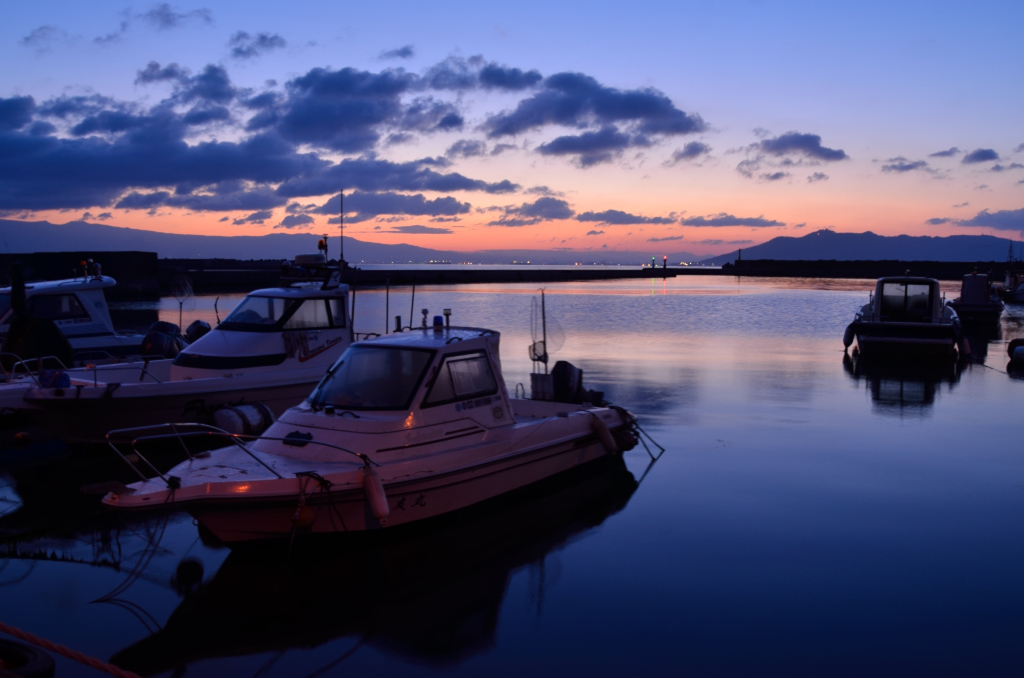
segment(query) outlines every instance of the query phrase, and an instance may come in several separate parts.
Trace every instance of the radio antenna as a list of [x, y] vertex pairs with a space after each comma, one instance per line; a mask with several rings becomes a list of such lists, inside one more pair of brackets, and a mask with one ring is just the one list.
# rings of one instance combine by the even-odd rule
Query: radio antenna
[[340, 223], [340, 244], [339, 267], [344, 268], [344, 212], [343, 205], [344, 193], [343, 195], [343, 188], [340, 192], [339, 211]]

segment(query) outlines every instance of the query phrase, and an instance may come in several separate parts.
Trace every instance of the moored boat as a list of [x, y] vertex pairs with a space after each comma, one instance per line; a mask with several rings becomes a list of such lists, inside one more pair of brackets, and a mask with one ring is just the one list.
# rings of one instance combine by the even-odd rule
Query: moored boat
[[[83, 276], [63, 280], [23, 283], [25, 308], [28, 317], [52, 322], [66, 339], [75, 354], [87, 354], [94, 361], [97, 356], [121, 357], [139, 354], [144, 336], [138, 333], [115, 330], [103, 290], [116, 286], [116, 280], [101, 274], [95, 263], [92, 272], [83, 270]], [[13, 286], [0, 288], [0, 342], [5, 342], [16, 314], [14, 298], [18, 292]]]
[[990, 325], [998, 322], [1003, 310], [1003, 305], [994, 291], [987, 274], [980, 274], [976, 272], [964, 276], [960, 296], [949, 302], [957, 314], [963, 324]]
[[[23, 395], [21, 410], [41, 423], [54, 427], [65, 440], [102, 440], [108, 430], [130, 426], [144, 426], [167, 422], [213, 422], [217, 416], [233, 416], [239, 432], [264, 429], [274, 417], [301, 401], [351, 342], [352, 333], [347, 310], [349, 286], [338, 284], [336, 277], [326, 282], [299, 282], [287, 287], [252, 291], [218, 326], [184, 349], [173, 359], [99, 369], [64, 372], [63, 380], [51, 383], [31, 382]], [[238, 413], [239, 406], [258, 406]]]
[[848, 349], [856, 339], [856, 350], [862, 354], [880, 357], [898, 357], [906, 359], [948, 359], [956, 356], [962, 338], [960, 320], [955, 310], [943, 303], [939, 282], [935, 279], [907, 276], [879, 278], [867, 305], [863, 306], [845, 332], [844, 344]]
[[582, 384], [576, 380], [569, 403], [510, 398], [501, 374], [498, 333], [489, 330], [443, 326], [437, 316], [434, 326], [354, 343], [333, 366], [306, 401], [284, 413], [265, 433], [250, 442], [239, 436], [230, 436], [223, 447], [204, 454], [190, 454], [188, 459], [162, 474], [141, 453], [147, 444], [224, 435], [210, 427], [116, 431], [107, 437], [119, 454], [127, 441], [143, 467], [157, 474], [149, 478], [135, 467], [142, 480], [103, 498], [106, 504], [121, 509], [185, 508], [219, 539], [232, 542], [287, 536], [297, 531], [352, 532], [389, 528], [448, 513], [506, 493], [635, 445], [634, 418], [623, 409], [583, 402]]

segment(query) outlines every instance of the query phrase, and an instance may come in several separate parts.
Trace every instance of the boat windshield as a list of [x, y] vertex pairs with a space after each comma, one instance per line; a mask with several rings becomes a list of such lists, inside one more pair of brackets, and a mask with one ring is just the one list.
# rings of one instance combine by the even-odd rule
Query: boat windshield
[[289, 299], [272, 297], [260, 297], [248, 296], [227, 316], [218, 329], [245, 331], [263, 331], [275, 329], [293, 301]]
[[348, 410], [407, 410], [428, 367], [433, 358], [434, 351], [426, 349], [406, 349], [393, 347], [360, 345], [349, 347], [309, 397], [309, 402], [318, 407], [329, 405]]
[[930, 284], [896, 283], [883, 283], [881, 310], [881, 320], [904, 322], [931, 322], [931, 288]]

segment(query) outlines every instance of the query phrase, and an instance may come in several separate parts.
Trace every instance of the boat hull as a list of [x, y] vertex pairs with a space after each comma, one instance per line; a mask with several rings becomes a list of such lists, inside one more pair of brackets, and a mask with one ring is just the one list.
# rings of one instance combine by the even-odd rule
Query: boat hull
[[879, 357], [916, 357], [922, 359], [947, 359], [957, 356], [957, 343], [960, 338], [960, 328], [952, 324], [941, 324], [898, 322], [855, 321], [851, 326], [856, 338], [859, 351], [863, 355]]
[[[127, 426], [153, 426], [158, 424], [191, 422], [210, 423], [216, 409], [223, 406], [259, 403], [267, 406], [276, 418], [308, 396], [319, 379], [314, 378], [307, 381], [242, 388], [229, 384], [220, 384], [221, 388], [187, 391], [170, 394], [143, 394], [126, 389], [127, 397], [120, 397], [116, 389], [107, 397], [75, 397], [75, 387], [65, 389], [62, 397], [53, 396], [50, 388], [47, 397], [31, 399], [31, 390], [25, 403], [31, 407], [21, 409], [35, 423], [50, 428], [61, 439], [67, 442], [99, 442], [104, 440], [107, 432]], [[177, 385], [186, 385], [190, 382], [176, 382]]]
[[226, 543], [265, 540], [290, 536], [295, 533], [314, 533], [327, 534], [390, 529], [455, 511], [530, 485], [610, 454], [593, 435], [588, 435], [463, 469], [402, 482], [383, 483], [390, 513], [384, 524], [373, 515], [366, 493], [362, 490], [318, 491], [314, 482], [310, 487], [311, 492], [300, 501], [298, 494], [273, 501], [235, 497], [220, 502], [198, 500], [182, 505], [214, 536]]

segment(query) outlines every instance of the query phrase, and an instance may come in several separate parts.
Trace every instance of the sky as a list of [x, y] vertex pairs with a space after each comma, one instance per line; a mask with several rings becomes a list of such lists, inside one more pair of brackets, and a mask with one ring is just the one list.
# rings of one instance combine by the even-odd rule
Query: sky
[[921, 235], [986, 234], [1024, 238], [1024, 52], [1019, 45], [1024, 2], [774, 2], [770, 0], [486, 3], [450, 2], [140, 3], [78, 2], [10, 3], [0, 35], [0, 218], [61, 223], [78, 220], [165, 232], [240, 235], [292, 232], [337, 233], [340, 191], [344, 191], [345, 233], [362, 240], [455, 250], [559, 248], [714, 254], [816, 230]]

